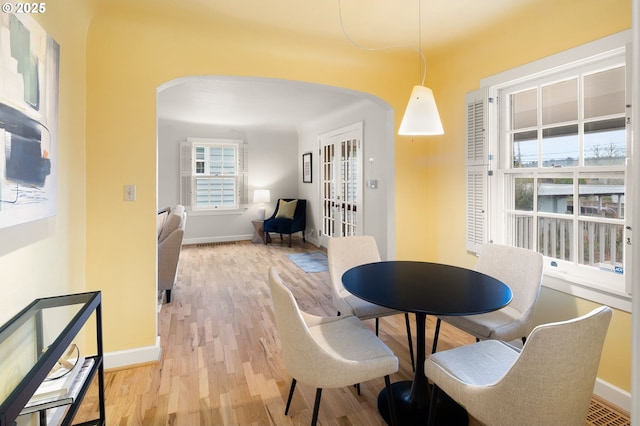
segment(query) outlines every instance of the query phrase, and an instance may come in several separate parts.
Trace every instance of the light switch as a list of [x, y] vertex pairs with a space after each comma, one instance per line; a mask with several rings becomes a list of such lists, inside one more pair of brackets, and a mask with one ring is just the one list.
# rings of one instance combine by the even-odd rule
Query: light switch
[[124, 188], [124, 200], [127, 201], [135, 201], [136, 199], [136, 186], [134, 185], [125, 185]]

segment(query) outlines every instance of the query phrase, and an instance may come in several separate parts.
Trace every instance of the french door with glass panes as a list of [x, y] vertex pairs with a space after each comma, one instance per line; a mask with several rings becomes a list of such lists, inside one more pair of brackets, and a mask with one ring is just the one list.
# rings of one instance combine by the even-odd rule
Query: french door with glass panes
[[362, 201], [363, 188], [362, 184], [363, 168], [362, 153], [363, 126], [361, 122], [320, 135], [321, 183], [322, 228], [320, 237], [321, 244], [326, 246], [328, 238], [347, 236], [360, 235], [362, 231]]

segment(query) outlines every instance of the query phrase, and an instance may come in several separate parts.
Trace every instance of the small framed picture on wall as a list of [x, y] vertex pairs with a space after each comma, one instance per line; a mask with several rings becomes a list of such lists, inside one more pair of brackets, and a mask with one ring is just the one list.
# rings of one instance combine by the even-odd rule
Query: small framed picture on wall
[[303, 183], [311, 183], [312, 181], [312, 153], [306, 153], [302, 155], [302, 163], [303, 179]]

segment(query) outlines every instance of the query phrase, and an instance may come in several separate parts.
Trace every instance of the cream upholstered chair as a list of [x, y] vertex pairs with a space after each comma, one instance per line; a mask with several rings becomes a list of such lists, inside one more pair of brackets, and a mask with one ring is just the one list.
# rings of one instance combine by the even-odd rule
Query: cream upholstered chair
[[[329, 239], [328, 243], [327, 252], [333, 303], [339, 315], [354, 315], [362, 320], [375, 319], [375, 325], [376, 335], [378, 335], [379, 323], [379, 317], [400, 314], [401, 312], [368, 302], [354, 295], [345, 289], [342, 282], [342, 275], [348, 270], [359, 265], [376, 262], [381, 260], [375, 239], [371, 236], [350, 236]], [[408, 313], [404, 313], [412, 368], [415, 370], [411, 331]]]
[[[585, 425], [605, 337], [612, 314], [610, 307], [602, 306], [581, 317], [565, 321], [541, 325], [532, 330], [522, 351], [502, 341], [488, 340], [432, 354], [425, 362], [425, 374], [434, 384], [431, 407], [437, 407], [434, 403], [440, 390], [465, 407], [468, 413], [476, 419], [489, 426], [497, 425], [544, 426], [550, 425], [577, 426]], [[437, 408], [430, 411], [429, 424], [433, 424]]]
[[285, 410], [287, 416], [297, 381], [316, 387], [316, 395], [311, 425], [315, 425], [317, 421], [322, 388], [335, 388], [349, 386], [384, 376], [388, 395], [389, 411], [395, 420], [395, 414], [389, 376], [398, 370], [398, 359], [388, 347], [354, 316], [328, 317], [321, 317], [301, 312], [291, 292], [285, 285], [274, 267], [269, 269], [269, 281], [276, 321], [276, 325], [280, 340], [283, 360], [286, 368], [293, 378]]
[[485, 244], [479, 257], [475, 269], [480, 272], [498, 279], [510, 287], [513, 295], [512, 301], [505, 307], [499, 310], [483, 314], [466, 316], [441, 316], [437, 320], [432, 352], [436, 351], [441, 319], [476, 337], [476, 340], [496, 339], [506, 341], [521, 339], [523, 343], [533, 327], [533, 313], [539, 294], [543, 271], [543, 258], [541, 254], [527, 249], [495, 244]]

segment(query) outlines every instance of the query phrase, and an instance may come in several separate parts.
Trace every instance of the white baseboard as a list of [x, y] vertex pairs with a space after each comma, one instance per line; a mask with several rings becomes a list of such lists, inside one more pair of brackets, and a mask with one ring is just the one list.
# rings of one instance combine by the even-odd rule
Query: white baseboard
[[[187, 238], [183, 239], [183, 245], [205, 244], [212, 243], [221, 243], [237, 241], [243, 241], [252, 239], [253, 235], [231, 235], [233, 236], [213, 237], [205, 237]], [[310, 242], [320, 248], [319, 240], [317, 238], [306, 236], [306, 241]], [[300, 234], [294, 234], [295, 236]]]
[[314, 245], [319, 248], [321, 247], [319, 239], [314, 235], [313, 234], [309, 234], [307, 235], [306, 236], [306, 241]]
[[603, 400], [629, 413], [631, 412], [631, 394], [628, 392], [598, 378], [597, 377], [594, 389], [594, 394]]
[[104, 368], [109, 369], [124, 368], [146, 363], [159, 361], [162, 351], [160, 344], [160, 338], [157, 336], [156, 344], [153, 346], [142, 347], [120, 351], [105, 353], [104, 356]]
[[233, 236], [215, 237], [207, 237], [185, 238], [183, 241], [183, 245], [203, 244], [214, 243], [220, 243], [225, 242], [238, 241], [251, 240], [253, 235], [231, 235]]

